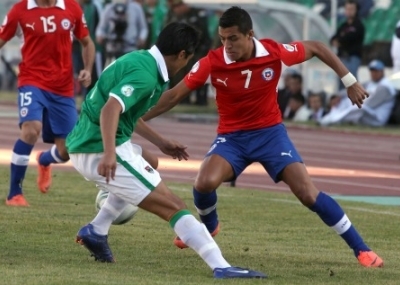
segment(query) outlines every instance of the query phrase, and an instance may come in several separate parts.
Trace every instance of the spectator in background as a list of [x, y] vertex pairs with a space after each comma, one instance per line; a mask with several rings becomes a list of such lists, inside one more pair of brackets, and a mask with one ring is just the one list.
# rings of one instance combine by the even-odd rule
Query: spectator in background
[[[283, 118], [284, 113], [289, 101], [290, 96], [292, 95], [292, 91], [290, 90], [298, 90], [298, 87], [296, 88], [298, 85], [298, 81], [300, 81], [300, 87], [299, 91], [301, 94], [302, 88], [302, 77], [295, 69], [289, 68], [284, 71], [283, 76], [283, 84], [284, 82], [283, 88], [278, 89], [278, 96], [277, 98], [279, 107]], [[292, 78], [292, 76], [295, 74], [297, 74], [301, 77], [299, 78], [294, 77], [294, 82]], [[293, 81], [292, 86], [293, 86], [291, 89], [291, 83]]]
[[308, 121], [309, 115], [310, 117], [310, 112], [307, 107], [305, 103], [305, 97], [300, 93], [295, 93], [289, 98], [288, 105], [285, 111], [284, 118], [286, 120], [297, 122], [303, 122]]
[[[181, 0], [169, 0], [168, 3], [170, 10], [167, 16], [166, 24], [173, 22], [182, 22], [197, 28], [201, 33], [199, 46], [196, 50], [194, 55], [187, 65], [187, 66], [181, 69], [170, 81], [170, 86], [171, 88], [177, 84], [190, 71], [192, 67], [198, 60], [206, 55], [210, 49], [212, 44], [212, 40], [209, 34], [208, 25], [208, 17], [207, 11], [191, 7]], [[195, 91], [195, 104], [204, 106], [208, 105], [208, 84], [206, 84]], [[184, 104], [191, 104], [190, 96], [189, 96], [180, 102]]]
[[145, 47], [148, 34], [148, 28], [144, 12], [142, 6], [134, 1], [118, 0], [114, 0], [109, 4], [107, 5], [103, 11], [99, 24], [96, 31], [96, 39], [98, 43], [104, 45], [108, 62], [129, 52], [140, 49]]
[[341, 99], [339, 103], [325, 116], [324, 116], [320, 122], [321, 125], [327, 125], [345, 123], [349, 123], [365, 125], [375, 127], [386, 125], [394, 106], [396, 97], [396, 91], [388, 79], [384, 75], [384, 69], [385, 67], [382, 61], [378, 60], [372, 60], [368, 66], [370, 71], [371, 80], [363, 84], [364, 87], [369, 94], [369, 98], [365, 99], [361, 109], [359, 109], [351, 104], [348, 100]]
[[287, 89], [279, 94], [278, 90], [278, 104], [281, 110], [282, 118], [287, 119], [292, 119], [294, 115], [290, 115], [293, 111], [289, 104], [290, 99], [294, 96], [300, 100], [299, 98], [303, 98], [303, 105], [305, 102], [304, 95], [302, 94], [303, 84], [303, 79], [301, 74], [296, 71], [289, 71], [288, 77], [285, 76], [286, 86], [287, 84]]
[[[362, 51], [362, 47], [364, 39], [365, 31], [364, 25], [358, 16], [359, 5], [357, 1], [353, 0], [346, 0], [345, 5], [345, 11], [346, 21], [339, 26], [335, 34], [330, 41], [331, 45], [338, 49], [338, 55], [343, 63], [357, 79], [358, 69], [361, 63]], [[341, 80], [339, 80], [339, 89], [345, 88]]]
[[[374, 0], [363, 0], [359, 2], [359, 8], [358, 15], [360, 19], [363, 19], [369, 16], [371, 10], [374, 6]], [[318, 0], [315, 2], [325, 5], [320, 13], [323, 17], [329, 20], [331, 17], [331, 4], [332, 0]], [[342, 11], [344, 6], [346, 1], [344, 0], [338, 0], [337, 6], [338, 10], [337, 16], [338, 20], [339, 21], [343, 20], [346, 18], [344, 13]]]
[[166, 15], [168, 11], [166, 7], [158, 0], [145, 0], [142, 6], [144, 11], [146, 20], [148, 27], [148, 36], [146, 40], [145, 48], [150, 49], [155, 43], [157, 38], [163, 27]]
[[391, 48], [391, 54], [393, 65], [393, 73], [400, 72], [400, 21], [398, 21], [396, 25], [396, 28], [392, 39]]
[[104, 54], [101, 46], [95, 42], [95, 37], [96, 29], [100, 20], [101, 13], [102, 9], [101, 5], [95, 0], [77, 0], [81, 7], [84, 13], [88, 30], [91, 38], [94, 41], [96, 50], [95, 59], [92, 72], [92, 79], [91, 84], [87, 88], [82, 86], [78, 80], [79, 71], [83, 69], [84, 65], [82, 58], [82, 51], [80, 42], [74, 37], [73, 44], [73, 65], [74, 71], [75, 89], [75, 95], [86, 95], [95, 84], [104, 67]]
[[310, 114], [308, 119], [312, 121], [317, 122], [324, 116], [328, 113], [325, 107], [325, 93], [321, 92], [310, 92], [307, 98], [308, 104], [307, 104], [310, 111]]

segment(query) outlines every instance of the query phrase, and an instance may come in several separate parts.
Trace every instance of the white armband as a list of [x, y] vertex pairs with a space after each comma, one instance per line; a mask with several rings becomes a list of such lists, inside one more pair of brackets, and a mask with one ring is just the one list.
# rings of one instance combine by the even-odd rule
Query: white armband
[[349, 73], [342, 77], [341, 80], [343, 84], [345, 87], [346, 88], [350, 87], [351, 86], [357, 82], [357, 80], [351, 72], [349, 72]]

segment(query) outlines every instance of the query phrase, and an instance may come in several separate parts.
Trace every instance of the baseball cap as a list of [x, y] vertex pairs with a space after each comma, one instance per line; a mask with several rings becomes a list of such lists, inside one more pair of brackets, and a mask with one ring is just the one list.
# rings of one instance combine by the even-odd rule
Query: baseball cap
[[385, 66], [383, 62], [379, 60], [373, 60], [369, 63], [368, 68], [371, 70], [377, 70], [381, 71], [384, 70]]

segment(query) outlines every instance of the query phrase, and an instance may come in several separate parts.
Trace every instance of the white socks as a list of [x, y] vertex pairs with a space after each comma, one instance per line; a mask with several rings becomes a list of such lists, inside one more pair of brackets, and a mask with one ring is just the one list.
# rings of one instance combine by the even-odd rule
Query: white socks
[[203, 260], [207, 263], [209, 267], [213, 270], [216, 268], [224, 268], [232, 266], [223, 258], [221, 251], [218, 246], [204, 225], [199, 222], [193, 215], [184, 215], [175, 223], [174, 230], [183, 242], [198, 253]]
[[92, 224], [95, 232], [100, 235], [107, 235], [112, 223], [122, 212], [125, 206], [129, 203], [110, 192], [109, 192], [106, 200], [97, 215], [94, 219], [90, 224]]

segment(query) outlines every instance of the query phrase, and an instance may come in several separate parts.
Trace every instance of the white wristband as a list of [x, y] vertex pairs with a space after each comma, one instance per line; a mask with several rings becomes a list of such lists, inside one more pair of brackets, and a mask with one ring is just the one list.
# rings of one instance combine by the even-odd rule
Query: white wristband
[[350, 87], [351, 86], [357, 82], [357, 80], [351, 72], [349, 72], [349, 73], [342, 77], [341, 80], [343, 84], [345, 87], [346, 88]]

